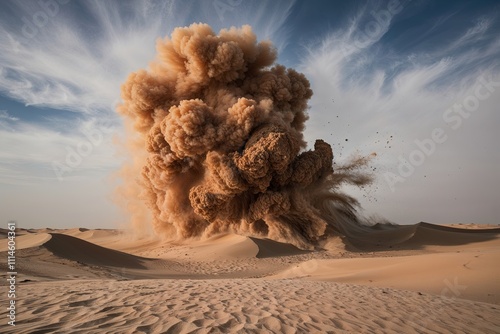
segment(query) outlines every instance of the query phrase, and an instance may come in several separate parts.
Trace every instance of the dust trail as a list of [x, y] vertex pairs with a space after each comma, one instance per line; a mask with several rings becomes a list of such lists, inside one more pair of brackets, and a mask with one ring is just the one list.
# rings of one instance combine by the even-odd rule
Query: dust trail
[[312, 248], [329, 229], [345, 234], [359, 227], [356, 211], [357, 201], [339, 191], [340, 186], [347, 183], [361, 186], [370, 182], [370, 178], [358, 170], [368, 161], [362, 157], [348, 165], [333, 169], [333, 153], [330, 145], [322, 140], [316, 140], [313, 150], [305, 151], [306, 145], [302, 134], [307, 118], [308, 101], [312, 95], [309, 82], [303, 74], [276, 64], [276, 50], [269, 41], [257, 42], [256, 37], [249, 26], [220, 31], [218, 35], [206, 24], [194, 24], [188, 27], [175, 29], [171, 36], [157, 42], [157, 59], [150, 64], [149, 69], [132, 73], [122, 87], [123, 103], [118, 109], [130, 126], [129, 150], [135, 160], [122, 170], [125, 184], [122, 189], [136, 218], [136, 225], [149, 224], [136, 199], [144, 200], [151, 214], [155, 230], [160, 234], [184, 238], [230, 231], [244, 234], [265, 236], [277, 240], [289, 242], [303, 248]]

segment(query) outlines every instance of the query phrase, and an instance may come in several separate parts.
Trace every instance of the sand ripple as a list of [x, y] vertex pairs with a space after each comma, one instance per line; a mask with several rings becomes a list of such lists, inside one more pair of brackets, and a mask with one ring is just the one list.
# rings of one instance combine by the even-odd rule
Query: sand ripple
[[[123, 281], [106, 280], [45, 282], [24, 284], [19, 288], [20, 297], [18, 301], [18, 323], [16, 327], [2, 327], [2, 333], [245, 333], [306, 333], [323, 332], [346, 333], [385, 333], [389, 332], [410, 333], [450, 332], [455, 333], [498, 333], [500, 329], [500, 307], [492, 304], [445, 298], [433, 295], [400, 290], [382, 289], [365, 286], [327, 282], [312, 282], [299, 280], [220, 279], [216, 280], [145, 280]], [[6, 311], [2, 307], [1, 317], [6, 318]]]

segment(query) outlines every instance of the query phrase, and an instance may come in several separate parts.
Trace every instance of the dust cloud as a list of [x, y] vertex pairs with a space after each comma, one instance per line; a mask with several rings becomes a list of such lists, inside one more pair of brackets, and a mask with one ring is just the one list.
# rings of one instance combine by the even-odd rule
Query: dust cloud
[[[355, 159], [346, 165], [333, 167], [334, 154], [330, 145], [323, 140], [317, 139], [312, 150], [307, 150], [303, 135], [309, 100], [313, 94], [309, 82], [303, 74], [275, 63], [277, 53], [270, 41], [258, 41], [250, 26], [221, 30], [217, 35], [207, 24], [194, 24], [188, 27], [176, 28], [170, 37], [157, 41], [157, 57], [147, 69], [132, 73], [122, 87], [122, 104], [118, 109], [128, 125], [128, 150], [133, 160], [122, 169], [123, 186], [119, 188], [137, 228], [143, 228], [152, 220], [155, 232], [177, 238], [208, 236], [222, 232], [261, 236], [292, 243], [302, 248], [311, 249], [321, 238], [330, 233], [348, 234], [360, 226], [356, 211], [359, 202], [339, 190], [344, 183], [362, 186], [370, 182], [371, 178], [360, 171], [370, 158]], [[144, 211], [142, 202], [146, 204], [151, 220]]]

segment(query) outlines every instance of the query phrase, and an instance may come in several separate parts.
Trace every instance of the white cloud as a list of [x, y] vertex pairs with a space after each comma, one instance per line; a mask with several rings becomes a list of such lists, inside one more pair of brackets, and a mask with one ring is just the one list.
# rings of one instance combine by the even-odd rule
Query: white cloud
[[10, 115], [9, 114], [7, 110], [0, 110], [0, 125], [4, 124], [3, 123], [2, 121], [7, 122], [14, 122], [19, 120], [19, 118], [14, 117]]
[[[0, 167], [3, 171], [0, 178], [0, 183], [7, 184], [32, 184], [49, 181], [54, 182], [67, 180], [100, 171], [101, 174], [107, 174], [110, 170], [119, 166], [120, 160], [116, 158], [115, 148], [112, 142], [113, 135], [119, 134], [120, 128], [105, 126], [101, 125], [96, 119], [88, 119], [84, 121], [76, 121], [72, 125], [71, 132], [62, 132], [47, 126], [19, 122], [7, 129], [0, 128], [0, 136], [2, 140], [2, 150], [0, 150]], [[63, 172], [59, 172], [54, 166], [66, 167]]]
[[[112, 112], [114, 103], [119, 99], [120, 86], [131, 72], [145, 67], [154, 57], [156, 39], [169, 35], [176, 26], [183, 26], [194, 23], [186, 20], [207, 21], [216, 28], [248, 23], [253, 25], [259, 37], [272, 39], [280, 47], [286, 45], [286, 35], [281, 28], [289, 13], [294, 1], [277, 1], [261, 4], [232, 1], [221, 21], [212, 2], [201, 2], [202, 10], [194, 2], [154, 1], [87, 1], [60, 5], [52, 16], [36, 2], [17, 2], [11, 5], [14, 18], [4, 21], [0, 27], [0, 44], [5, 46], [0, 55], [0, 91], [17, 100], [28, 104], [86, 113]], [[33, 23], [45, 16], [46, 22], [39, 27]], [[81, 19], [80, 12], [85, 12], [88, 16], [86, 20]]]
[[[378, 155], [372, 167], [377, 169], [377, 181], [369, 193], [349, 189], [362, 199], [362, 203], [369, 213], [379, 213], [398, 223], [412, 223], [427, 219], [436, 222], [448, 222], [467, 221], [497, 224], [494, 209], [498, 201], [497, 190], [500, 186], [500, 178], [496, 170], [500, 162], [497, 146], [498, 132], [494, 124], [500, 124], [500, 115], [497, 111], [500, 100], [500, 73], [497, 61], [500, 57], [500, 45], [497, 37], [492, 37], [488, 20], [482, 19], [456, 39], [448, 41], [432, 50], [423, 50], [407, 56], [383, 48], [379, 36], [360, 48], [353, 48], [357, 29], [364, 29], [363, 20], [354, 19], [352, 25], [342, 30], [332, 32], [318, 45], [310, 45], [300, 68], [311, 81], [314, 94], [311, 103], [310, 118], [305, 136], [311, 144], [315, 138], [324, 138], [333, 144], [335, 158], [341, 160], [357, 151], [365, 155], [375, 151]], [[432, 138], [432, 130], [442, 128], [448, 138], [445, 142], [436, 144], [435, 150], [402, 182], [396, 182], [393, 193], [384, 177], [386, 171], [398, 175], [399, 157], [408, 159], [418, 147], [415, 141]], [[443, 118], [448, 109], [455, 104], [472, 102], [480, 83], [479, 78], [498, 83], [485, 100], [480, 100], [469, 116], [461, 118], [459, 127], [451, 128], [460, 121], [447, 122]], [[481, 93], [488, 93], [483, 86]]]
[[[144, 26], [140, 29], [135, 29], [140, 20], [131, 21], [126, 29], [119, 31], [113, 26], [113, 22], [106, 22], [106, 15], [111, 14], [112, 8], [107, 8], [101, 3], [97, 2], [92, 7], [88, 1], [90, 11], [97, 17], [99, 25], [106, 29], [97, 36], [93, 36], [81, 28], [84, 23], [66, 15], [65, 8], [61, 6], [59, 13], [55, 16], [31, 38], [26, 38], [19, 26], [2, 26], [4, 34], [0, 35], [2, 45], [12, 45], [16, 47], [8, 48], [0, 55], [2, 66], [0, 74], [0, 90], [16, 100], [33, 105], [47, 106], [53, 108], [88, 113], [103, 111], [112, 112], [112, 105], [119, 97], [119, 88], [129, 72], [145, 66], [154, 54], [154, 41], [160, 35], [159, 27], [155, 25]], [[23, 17], [29, 17], [28, 13], [36, 13], [35, 8], [30, 11], [25, 8], [21, 8], [19, 15]]]

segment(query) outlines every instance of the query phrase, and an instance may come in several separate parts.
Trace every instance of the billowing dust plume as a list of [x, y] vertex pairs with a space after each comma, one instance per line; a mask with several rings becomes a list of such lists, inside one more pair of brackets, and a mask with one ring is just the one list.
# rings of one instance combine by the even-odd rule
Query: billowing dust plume
[[[132, 73], [122, 87], [123, 102], [118, 111], [134, 125], [129, 147], [136, 160], [134, 166], [126, 166], [127, 176], [124, 181], [140, 191], [131, 191], [127, 196], [137, 196], [146, 201], [152, 215], [154, 228], [158, 233], [184, 238], [230, 231], [243, 234], [265, 236], [277, 240], [289, 242], [303, 248], [312, 248], [329, 230], [346, 234], [358, 224], [355, 213], [356, 200], [339, 192], [339, 187], [345, 183], [360, 185], [369, 182], [369, 178], [356, 170], [365, 163], [364, 159], [355, 160], [349, 165], [333, 170], [333, 153], [330, 145], [322, 140], [316, 140], [313, 150], [305, 151], [306, 145], [302, 134], [307, 116], [308, 101], [312, 95], [309, 82], [302, 73], [274, 64], [277, 55], [274, 46], [268, 41], [258, 42], [250, 26], [221, 30], [218, 35], [206, 24], [194, 24], [189, 27], [175, 29], [171, 36], [157, 43], [157, 58], [148, 69]], [[130, 203], [135, 203], [136, 198], [130, 198]]]

